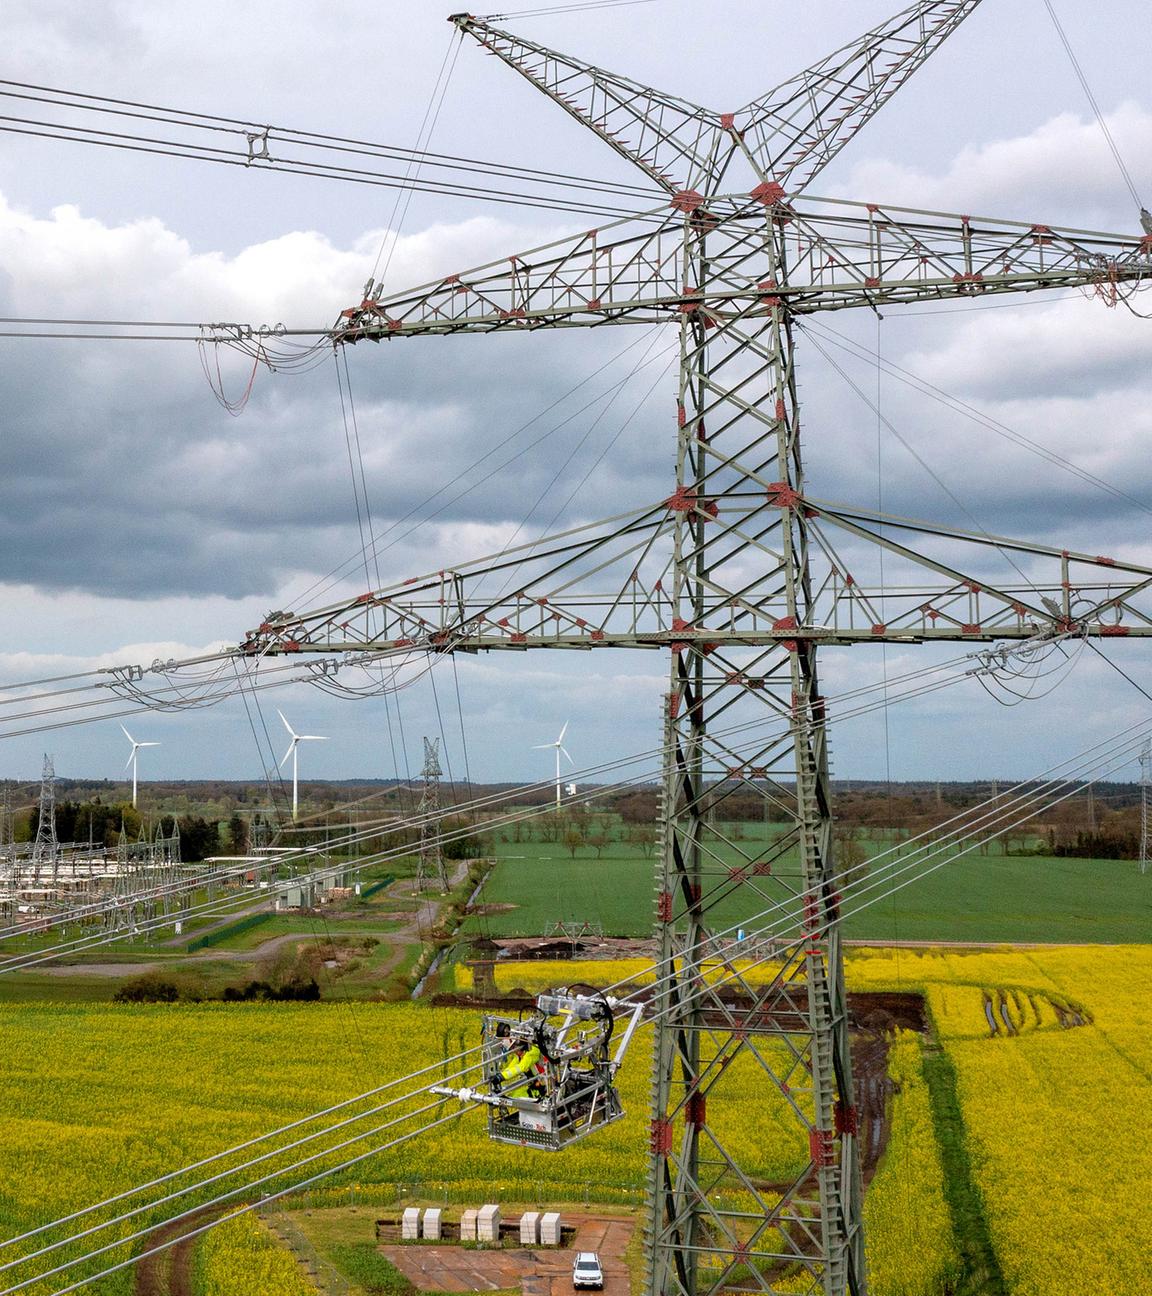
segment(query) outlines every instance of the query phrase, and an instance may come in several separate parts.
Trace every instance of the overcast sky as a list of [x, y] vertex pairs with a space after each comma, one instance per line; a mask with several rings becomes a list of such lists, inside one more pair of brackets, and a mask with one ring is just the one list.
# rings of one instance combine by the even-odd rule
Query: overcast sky
[[[357, 550], [353, 496], [334, 368], [258, 377], [250, 405], [235, 419], [213, 399], [193, 347], [175, 344], [0, 340], [0, 584], [0, 681], [192, 653], [238, 639], [271, 608], [306, 607], [320, 580]], [[390, 191], [4, 135], [0, 135], [0, 315], [107, 319], [238, 320], [318, 327], [357, 299], [395, 214]], [[569, 400], [513, 444], [523, 453], [492, 481], [468, 465], [605, 363], [589, 393], [600, 394], [634, 365], [638, 329], [401, 342], [350, 352], [370, 502], [378, 528], [417, 507], [423, 525], [395, 532], [380, 561], [384, 583], [501, 547], [531, 507], [530, 527], [588, 520], [660, 498], [671, 486], [675, 434], [670, 330], [570, 463], [566, 456], [596, 417]], [[5, 8], [4, 78], [402, 145], [413, 144], [453, 33], [429, 0], [199, 4], [11, 0]], [[819, 193], [1135, 233], [1137, 215], [1040, 0], [988, 0], [813, 187]], [[302, 772], [319, 777], [389, 777], [419, 764], [419, 735], [443, 730], [454, 773], [468, 762], [473, 779], [545, 776], [550, 754], [529, 752], [568, 722], [575, 766], [653, 746], [667, 660], [661, 654], [604, 654], [451, 660], [390, 703], [337, 701], [302, 686], [275, 699], [300, 729], [332, 736], [301, 755]], [[1150, 323], [1076, 295], [996, 309], [888, 312], [878, 331], [883, 355], [1152, 506]], [[660, 0], [596, 13], [520, 20], [515, 30], [720, 110], [734, 109], [892, 11], [895, 0], [812, 0], [800, 7], [758, 0]], [[880, 394], [884, 415], [930, 466], [931, 476], [889, 431], [879, 434], [886, 506], [907, 513], [1152, 562], [1147, 507], [1128, 506], [889, 379]], [[1026, 777], [1144, 713], [1147, 701], [1090, 652], [1048, 698], [1005, 710], [973, 682], [892, 711], [887, 736], [877, 719], [838, 725], [831, 738], [837, 777]], [[626, 166], [506, 68], [469, 43], [458, 54], [431, 146], [444, 152], [628, 180]], [[1055, 2], [1144, 201], [1152, 199], [1152, 106], [1145, 44], [1146, 4], [1123, 0], [1087, 7]], [[588, 219], [418, 195], [407, 208], [387, 277], [394, 290], [548, 241]], [[876, 504], [876, 417], [812, 345], [804, 345], [803, 391], [811, 494]], [[257, 777], [262, 766], [243, 708], [230, 702], [213, 711], [137, 718], [137, 736], [162, 742], [141, 761], [145, 777]], [[128, 752], [117, 726], [107, 723], [0, 742], [0, 777], [31, 777], [48, 749], [61, 775], [116, 776]], [[826, 686], [831, 693], [878, 677], [880, 651], [825, 653]], [[825, 322], [868, 347], [877, 345], [877, 321], [845, 314]], [[1148, 650], [1127, 643], [1108, 651], [1151, 690]], [[424, 501], [461, 472], [468, 492], [437, 514]], [[836, 353], [851, 378], [874, 391], [874, 367]], [[925, 653], [888, 650], [893, 675], [926, 660]], [[240, 365], [224, 370], [231, 391], [244, 384]], [[609, 451], [584, 486], [571, 495], [600, 451]]]

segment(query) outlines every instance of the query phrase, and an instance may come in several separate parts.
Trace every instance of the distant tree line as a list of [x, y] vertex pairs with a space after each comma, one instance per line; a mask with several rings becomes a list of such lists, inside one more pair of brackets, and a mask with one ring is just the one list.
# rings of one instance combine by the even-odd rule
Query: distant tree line
[[[86, 802], [63, 800], [57, 803], [55, 815], [57, 840], [62, 843], [92, 843], [95, 847], [113, 849], [118, 845], [122, 831], [128, 843], [138, 841], [145, 821], [139, 811], [128, 802], [105, 803], [97, 798]], [[179, 825], [182, 859], [187, 862], [196, 862], [227, 851], [239, 854], [246, 853], [248, 846], [248, 824], [238, 815], [232, 816], [223, 826], [218, 822], [196, 814], [176, 816], [162, 814], [146, 828], [147, 835], [154, 836], [158, 827], [162, 836], [171, 836], [174, 823]], [[14, 825], [16, 841], [34, 841], [39, 829], [40, 811], [37, 803], [25, 817], [18, 817]]]
[[[296, 979], [276, 986], [264, 980], [252, 980], [241, 986], [226, 986], [219, 996], [221, 1001], [233, 1003], [250, 1002], [315, 1002], [321, 999], [320, 987], [315, 979], [305, 980]], [[195, 992], [160, 973], [146, 973], [123, 984], [113, 995], [113, 1001], [119, 1003], [153, 1003], [200, 1002], [212, 997]]]

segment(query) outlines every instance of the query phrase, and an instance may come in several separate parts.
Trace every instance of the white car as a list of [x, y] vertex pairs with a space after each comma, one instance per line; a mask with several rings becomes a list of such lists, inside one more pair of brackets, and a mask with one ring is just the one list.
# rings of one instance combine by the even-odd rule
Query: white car
[[602, 1290], [604, 1285], [603, 1274], [597, 1254], [593, 1252], [579, 1252], [575, 1257], [573, 1265], [573, 1276], [572, 1281], [574, 1289], [589, 1289]]

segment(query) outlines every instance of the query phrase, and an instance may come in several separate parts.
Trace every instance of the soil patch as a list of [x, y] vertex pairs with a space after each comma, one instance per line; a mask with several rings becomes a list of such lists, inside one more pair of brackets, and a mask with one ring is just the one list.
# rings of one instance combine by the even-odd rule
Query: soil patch
[[[924, 996], [911, 992], [851, 992], [847, 995], [851, 1029], [881, 1033], [899, 1028], [925, 1033], [928, 1027]], [[509, 990], [497, 992], [493, 989], [471, 994], [444, 992], [431, 996], [433, 1006], [466, 1008], [505, 1012], [528, 1010], [534, 1007], [536, 995], [520, 986]], [[721, 988], [716, 996], [727, 1008], [736, 1012], [754, 1010], [759, 1014], [773, 1016], [778, 1026], [800, 1030], [804, 1028], [793, 1004], [783, 996], [754, 1003], [749, 996], [728, 988]], [[648, 985], [633, 992], [640, 1002], [651, 1000], [653, 988]], [[574, 983], [569, 987], [579, 993], [594, 993], [597, 987]], [[719, 1025], [730, 1019], [726, 1012], [717, 1016]]]
[[142, 1249], [146, 1251], [172, 1243], [154, 1255], [147, 1256], [135, 1266], [134, 1296], [194, 1296], [193, 1265], [194, 1255], [199, 1236], [173, 1243], [174, 1239], [208, 1222], [231, 1208], [219, 1208], [195, 1213], [161, 1226], [144, 1238]]
[[572, 1246], [561, 1249], [525, 1248], [494, 1250], [466, 1249], [459, 1246], [419, 1246], [384, 1244], [379, 1249], [419, 1290], [457, 1292], [521, 1288], [524, 1296], [572, 1296], [571, 1267], [576, 1251], [596, 1251], [605, 1277], [604, 1296], [630, 1296], [630, 1277], [625, 1256], [636, 1223], [632, 1219], [588, 1214], [564, 1215], [564, 1222], [577, 1228]]

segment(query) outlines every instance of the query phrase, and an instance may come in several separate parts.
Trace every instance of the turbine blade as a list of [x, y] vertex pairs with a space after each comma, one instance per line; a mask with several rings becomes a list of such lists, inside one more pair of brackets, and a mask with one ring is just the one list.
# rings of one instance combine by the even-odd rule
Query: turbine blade
[[150, 747], [162, 745], [159, 741], [147, 741], [138, 743], [136, 747]]
[[562, 747], [560, 749], [563, 754], [568, 760], [570, 764], [574, 764], [574, 762], [567, 750]]
[[289, 723], [281, 711], [277, 708], [277, 713], [281, 719], [288, 733], [295, 739], [297, 736]]
[[130, 742], [135, 743], [135, 741], [132, 736], [127, 730], [123, 724], [119, 724], [125, 736]]
[[562, 744], [564, 737], [569, 726], [570, 721], [565, 721], [565, 722], [556, 742], [556, 746]]
[[123, 769], [127, 769], [132, 766], [135, 756], [135, 747], [132, 752], [129, 756]]
[[295, 735], [294, 738], [278, 767], [282, 769], [294, 751], [296, 746]]
[[329, 740], [329, 736], [307, 735], [299, 735], [299, 741], [325, 741]]

